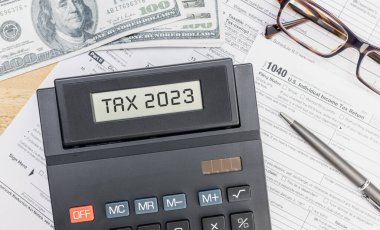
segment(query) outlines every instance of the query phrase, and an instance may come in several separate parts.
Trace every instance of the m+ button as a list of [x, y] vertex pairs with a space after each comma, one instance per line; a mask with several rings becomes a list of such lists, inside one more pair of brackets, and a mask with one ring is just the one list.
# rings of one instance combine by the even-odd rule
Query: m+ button
[[221, 190], [219, 189], [214, 189], [216, 190], [211, 190], [199, 192], [198, 196], [199, 200], [200, 206], [204, 207], [213, 205], [222, 204], [223, 201], [222, 198]]

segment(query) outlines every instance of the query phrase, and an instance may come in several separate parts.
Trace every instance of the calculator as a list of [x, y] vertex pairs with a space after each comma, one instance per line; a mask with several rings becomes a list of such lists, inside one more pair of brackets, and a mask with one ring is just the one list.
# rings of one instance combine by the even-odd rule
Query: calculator
[[249, 63], [234, 65], [231, 59], [215, 60], [69, 78], [56, 80], [53, 88], [41, 89], [37, 92], [55, 230], [61, 230], [253, 230], [271, 230], [261, 139], [252, 67]]

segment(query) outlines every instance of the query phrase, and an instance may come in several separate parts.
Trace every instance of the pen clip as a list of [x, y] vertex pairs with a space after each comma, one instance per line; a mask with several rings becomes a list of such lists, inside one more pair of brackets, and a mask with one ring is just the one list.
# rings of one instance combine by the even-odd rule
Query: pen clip
[[367, 195], [364, 193], [362, 193], [362, 195], [373, 207], [379, 211], [380, 211], [380, 205], [378, 204], [374, 201]]
[[371, 183], [370, 180], [366, 179], [365, 183], [360, 187], [358, 188], [362, 195], [362, 197], [363, 197], [374, 207], [379, 211], [380, 211], [380, 204], [378, 204], [370, 197], [365, 193], [365, 189], [367, 189], [368, 185], [369, 187]]

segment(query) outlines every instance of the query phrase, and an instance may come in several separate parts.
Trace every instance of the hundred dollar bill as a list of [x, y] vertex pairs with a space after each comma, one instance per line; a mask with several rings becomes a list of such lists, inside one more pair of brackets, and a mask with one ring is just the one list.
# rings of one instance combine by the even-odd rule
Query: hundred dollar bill
[[220, 0], [180, 0], [185, 9], [186, 19], [162, 26], [146, 31], [138, 33], [132, 35], [118, 40], [99, 48], [100, 50], [109, 49], [136, 48], [147, 47], [214, 47], [221, 46], [224, 42], [224, 21], [222, 18], [221, 4]]
[[77, 55], [131, 34], [176, 21], [185, 18], [183, 3], [178, 0], [0, 0], [0, 80]]

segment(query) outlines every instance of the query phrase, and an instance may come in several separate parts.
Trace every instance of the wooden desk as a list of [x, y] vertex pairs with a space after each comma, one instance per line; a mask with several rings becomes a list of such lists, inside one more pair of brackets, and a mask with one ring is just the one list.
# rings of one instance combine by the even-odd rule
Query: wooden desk
[[36, 90], [40, 84], [47, 76], [51, 71], [56, 64], [53, 64], [40, 69], [23, 74], [0, 82], [0, 134], [4, 131], [6, 127], [10, 124], [13, 119]]

